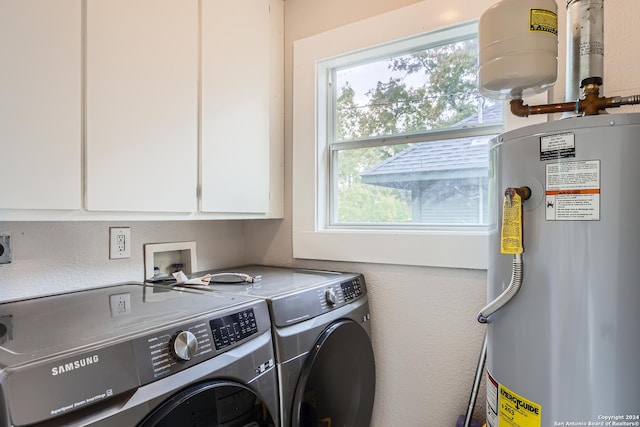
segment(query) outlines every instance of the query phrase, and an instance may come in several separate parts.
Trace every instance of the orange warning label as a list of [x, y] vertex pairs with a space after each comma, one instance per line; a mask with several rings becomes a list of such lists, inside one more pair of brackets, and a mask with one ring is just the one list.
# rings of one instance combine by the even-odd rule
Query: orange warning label
[[569, 194], [600, 194], [600, 189], [584, 189], [582, 190], [554, 190], [546, 191], [547, 196], [548, 195]]
[[600, 160], [590, 160], [588, 161], [578, 161], [550, 163], [546, 165], [546, 220], [551, 221], [573, 220], [590, 221], [600, 219]]

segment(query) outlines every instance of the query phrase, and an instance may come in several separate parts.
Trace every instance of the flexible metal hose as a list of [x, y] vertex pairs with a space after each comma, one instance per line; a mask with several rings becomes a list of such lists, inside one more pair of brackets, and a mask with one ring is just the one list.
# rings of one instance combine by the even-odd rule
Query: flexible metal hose
[[481, 323], [488, 323], [490, 316], [499, 310], [511, 300], [517, 293], [522, 285], [523, 277], [523, 265], [522, 254], [515, 254], [512, 264], [512, 277], [509, 286], [493, 301], [486, 306], [479, 312], [477, 320]]

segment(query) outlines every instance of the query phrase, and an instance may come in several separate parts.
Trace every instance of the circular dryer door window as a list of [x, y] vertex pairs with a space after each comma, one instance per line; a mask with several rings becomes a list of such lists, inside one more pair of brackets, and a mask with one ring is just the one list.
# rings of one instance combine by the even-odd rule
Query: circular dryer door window
[[305, 363], [296, 390], [293, 407], [292, 426], [309, 427], [347, 426], [360, 427], [368, 427], [370, 423], [375, 391], [375, 368], [373, 350], [369, 336], [363, 328], [352, 320], [341, 320], [329, 326], [319, 337]]
[[222, 426], [227, 427], [276, 427], [267, 409], [253, 391], [242, 385], [224, 381], [207, 381], [193, 386], [175, 395], [156, 408], [138, 427], [146, 427], [205, 426], [210, 427]]

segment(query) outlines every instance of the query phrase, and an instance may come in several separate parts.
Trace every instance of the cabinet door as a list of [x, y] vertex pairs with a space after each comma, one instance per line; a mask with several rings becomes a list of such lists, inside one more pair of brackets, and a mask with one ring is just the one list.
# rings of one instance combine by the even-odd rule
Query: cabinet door
[[0, 138], [0, 209], [79, 209], [81, 205], [81, 73], [82, 69], [81, 44], [81, 0], [0, 0]]
[[197, 209], [196, 189], [197, 185], [198, 53], [199, 29], [198, 0], [87, 0], [86, 47], [86, 161], [87, 210], [133, 211], [191, 212]]
[[207, 212], [266, 212], [269, 207], [269, 127], [270, 39], [269, 0], [202, 0], [202, 73], [201, 130], [201, 210]]

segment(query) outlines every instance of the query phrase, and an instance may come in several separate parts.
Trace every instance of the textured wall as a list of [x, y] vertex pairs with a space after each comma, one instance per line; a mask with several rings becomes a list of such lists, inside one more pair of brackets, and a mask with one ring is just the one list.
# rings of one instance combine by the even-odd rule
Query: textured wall
[[[204, 269], [241, 264], [244, 260], [243, 222], [238, 221], [177, 221], [169, 222], [0, 222], [0, 234], [10, 234], [12, 242], [12, 263], [0, 265], [0, 301], [128, 281], [143, 281], [144, 275], [143, 244], [180, 241], [196, 241], [198, 269]], [[127, 226], [131, 228], [132, 244], [131, 259], [109, 260], [109, 226]]]

